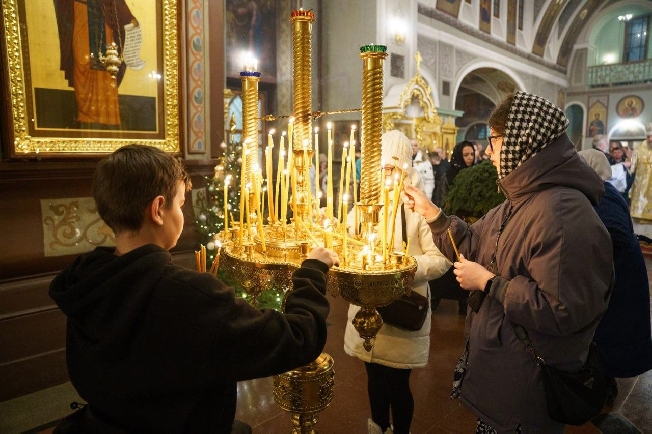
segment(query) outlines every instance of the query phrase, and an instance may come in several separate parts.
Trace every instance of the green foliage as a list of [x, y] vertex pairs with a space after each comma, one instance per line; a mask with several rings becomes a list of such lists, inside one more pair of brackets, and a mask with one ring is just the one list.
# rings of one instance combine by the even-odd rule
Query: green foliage
[[501, 191], [497, 188], [497, 171], [490, 161], [486, 160], [479, 164], [459, 172], [448, 192], [444, 208], [447, 214], [476, 219], [482, 216], [487, 212], [504, 201], [505, 197]]
[[196, 202], [200, 209], [195, 209], [196, 218], [194, 222], [200, 237], [200, 243], [207, 247], [207, 262], [210, 266], [217, 251], [214, 241], [216, 235], [224, 229], [224, 185], [225, 179], [229, 180], [227, 203], [229, 213], [229, 222], [234, 218], [239, 219], [240, 183], [240, 165], [239, 160], [241, 153], [241, 147], [238, 143], [230, 146], [231, 151], [224, 154], [215, 170], [214, 177], [206, 177], [205, 200]]
[[[233, 223], [233, 218], [239, 219], [240, 187], [240, 157], [242, 149], [239, 143], [229, 145], [230, 151], [226, 152], [215, 169], [214, 177], [206, 177], [205, 200], [199, 203], [199, 209], [195, 209], [196, 217], [194, 222], [200, 238], [200, 244], [207, 247], [207, 268], [211, 265], [217, 252], [217, 247], [214, 242], [215, 238], [224, 228], [224, 185], [225, 179], [229, 179], [227, 202], [229, 213], [229, 221]], [[265, 290], [259, 295], [257, 307], [262, 308], [266, 307], [281, 310], [283, 298], [283, 294], [273, 290]], [[231, 279], [223, 273], [219, 273], [218, 278], [226, 284], [233, 287], [237, 296], [248, 301], [250, 298], [239, 283]]]

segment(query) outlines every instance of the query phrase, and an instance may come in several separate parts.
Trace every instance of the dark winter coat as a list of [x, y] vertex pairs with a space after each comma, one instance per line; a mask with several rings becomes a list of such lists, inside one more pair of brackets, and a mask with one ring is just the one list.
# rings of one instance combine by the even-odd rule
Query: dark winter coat
[[652, 345], [650, 325], [650, 302], [648, 278], [645, 263], [638, 240], [634, 232], [628, 206], [620, 193], [609, 183], [605, 182], [605, 194], [595, 209], [611, 236], [615, 274], [615, 283], [608, 308], [596, 331], [594, 339], [598, 345], [598, 349], [605, 367], [605, 375], [609, 377], [633, 377], [652, 369]]
[[94, 412], [115, 425], [125, 427], [131, 432], [194, 432], [230, 433], [235, 414], [237, 393], [236, 382], [285, 372], [315, 360], [323, 349], [327, 338], [326, 319], [330, 306], [325, 296], [327, 266], [318, 260], [306, 260], [293, 275], [294, 290], [287, 297], [285, 314], [269, 309], [258, 310], [235, 296], [234, 291], [209, 273], [199, 273], [172, 264], [170, 252], [154, 245], [146, 245], [121, 256], [114, 256], [114, 248], [100, 248], [80, 257], [53, 280], [49, 294], [67, 317], [67, 363], [70, 379], [80, 396], [89, 403]]
[[[594, 171], [580, 159], [565, 133], [534, 155], [498, 182], [507, 200], [470, 226], [460, 219], [442, 214], [430, 223], [435, 243], [450, 260], [456, 256], [446, 230], [450, 228], [461, 253], [468, 259], [488, 267], [496, 251], [496, 278], [477, 314], [472, 312], [467, 317], [468, 367], [461, 386], [461, 399], [483, 420], [499, 432], [513, 431], [520, 423], [526, 433], [529, 428], [544, 432], [558, 432], [562, 426], [549, 419], [540, 370], [523, 344], [515, 334], [511, 322], [522, 325], [526, 329], [538, 352], [552, 365], [564, 370], [577, 371], [584, 362], [597, 325], [607, 307], [612, 279], [612, 251], [608, 232], [593, 209], [604, 192], [603, 182]], [[511, 216], [506, 222], [496, 246], [500, 226], [511, 211]]]

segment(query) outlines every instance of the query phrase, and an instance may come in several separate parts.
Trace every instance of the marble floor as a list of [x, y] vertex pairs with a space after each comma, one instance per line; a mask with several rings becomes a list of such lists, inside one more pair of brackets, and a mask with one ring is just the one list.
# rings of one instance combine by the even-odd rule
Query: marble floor
[[[461, 353], [464, 317], [457, 313], [457, 302], [443, 299], [433, 316], [431, 335], [430, 359], [427, 367], [413, 370], [411, 384], [415, 400], [415, 411], [411, 430], [412, 434], [435, 433], [470, 433], [475, 431], [475, 417], [458, 401], [449, 400], [453, 365]], [[366, 433], [366, 421], [370, 414], [366, 390], [366, 373], [362, 362], [345, 354], [342, 347], [348, 304], [340, 298], [333, 298], [328, 341], [324, 350], [334, 358], [335, 379], [334, 398], [330, 406], [320, 413], [316, 429], [321, 433]], [[566, 433], [652, 433], [652, 370], [636, 378], [618, 379], [619, 394], [613, 406], [606, 407], [598, 426], [591, 423], [578, 427], [567, 427]], [[37, 433], [50, 433], [53, 429], [47, 426], [69, 412], [68, 404], [78, 398], [69, 383], [42, 392], [0, 403], [0, 432], [7, 434], [24, 432]], [[287, 433], [291, 431], [290, 415], [275, 404], [272, 392], [272, 377], [239, 383], [237, 418], [251, 425], [255, 434], [274, 433]], [[652, 260], [647, 258], [648, 275], [652, 277]]]

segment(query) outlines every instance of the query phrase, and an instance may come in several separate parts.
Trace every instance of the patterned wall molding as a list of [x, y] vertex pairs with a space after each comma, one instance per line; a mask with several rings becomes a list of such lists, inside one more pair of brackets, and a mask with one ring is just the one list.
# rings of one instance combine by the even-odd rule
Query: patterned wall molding
[[187, 0], [186, 26], [187, 30], [186, 50], [187, 104], [187, 152], [192, 153], [200, 153], [205, 154], [207, 150], [206, 141], [206, 113], [205, 98], [206, 92], [205, 77], [207, 72], [205, 54], [205, 13], [203, 0]]
[[68, 255], [84, 253], [102, 245], [111, 246], [115, 245], [115, 237], [112, 231], [99, 217], [95, 203], [92, 197], [41, 199], [41, 218], [43, 231], [44, 253], [45, 257]]

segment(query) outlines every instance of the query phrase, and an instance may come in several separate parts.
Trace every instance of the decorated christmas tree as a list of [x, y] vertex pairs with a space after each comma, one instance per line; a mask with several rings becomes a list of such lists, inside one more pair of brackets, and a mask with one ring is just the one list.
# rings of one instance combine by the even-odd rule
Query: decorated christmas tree
[[[231, 223], [239, 220], [240, 188], [240, 170], [242, 150], [241, 142], [233, 141], [228, 145], [222, 143], [223, 154], [215, 168], [214, 177], [206, 177], [206, 200], [200, 203], [196, 215], [195, 224], [200, 237], [200, 243], [206, 247], [206, 263], [211, 265], [221, 244], [217, 239], [218, 235], [224, 230], [225, 212], [229, 213], [227, 220], [229, 227], [233, 227]], [[284, 295], [272, 290], [262, 291], [258, 299], [258, 307], [269, 307], [280, 310]], [[248, 300], [248, 296], [242, 287], [238, 282], [232, 281], [222, 273], [218, 273], [218, 277], [225, 283], [234, 287], [238, 296]]]

